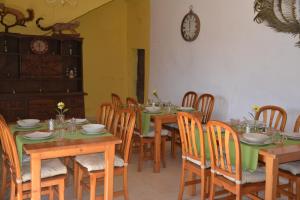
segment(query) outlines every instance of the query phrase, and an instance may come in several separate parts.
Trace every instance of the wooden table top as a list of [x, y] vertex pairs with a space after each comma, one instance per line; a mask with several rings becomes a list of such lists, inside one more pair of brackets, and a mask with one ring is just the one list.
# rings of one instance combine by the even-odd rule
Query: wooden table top
[[77, 148], [81, 149], [80, 148], [88, 146], [93, 146], [101, 144], [102, 145], [120, 144], [122, 142], [121, 139], [115, 136], [104, 136], [106, 137], [101, 137], [86, 139], [77, 139], [73, 140], [67, 139], [63, 139], [51, 142], [38, 143], [34, 144], [24, 144], [24, 149], [27, 154], [38, 153], [42, 153], [51, 150], [51, 151], [60, 150], [58, 151], [71, 149]]

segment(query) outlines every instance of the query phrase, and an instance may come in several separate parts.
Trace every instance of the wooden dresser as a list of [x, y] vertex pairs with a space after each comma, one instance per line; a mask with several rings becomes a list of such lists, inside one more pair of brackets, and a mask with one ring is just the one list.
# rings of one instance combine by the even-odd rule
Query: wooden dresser
[[4, 33], [0, 33], [0, 113], [5, 117], [7, 121], [14, 121], [18, 118], [35, 118], [42, 119], [55, 118], [56, 113], [55, 111], [56, 105], [59, 101], [63, 101], [70, 110], [66, 113], [67, 117], [84, 117], [84, 98], [82, 68], [82, 38], [78, 38], [63, 36], [44, 36], [28, 35]]

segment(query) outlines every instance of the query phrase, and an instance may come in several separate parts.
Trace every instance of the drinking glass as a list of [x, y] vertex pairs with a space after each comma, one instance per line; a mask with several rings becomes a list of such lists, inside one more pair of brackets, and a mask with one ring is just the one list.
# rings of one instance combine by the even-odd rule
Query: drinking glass
[[286, 136], [279, 132], [275, 132], [274, 134], [273, 132], [272, 138], [272, 142], [277, 145], [281, 145], [284, 144], [284, 143], [287, 138]]

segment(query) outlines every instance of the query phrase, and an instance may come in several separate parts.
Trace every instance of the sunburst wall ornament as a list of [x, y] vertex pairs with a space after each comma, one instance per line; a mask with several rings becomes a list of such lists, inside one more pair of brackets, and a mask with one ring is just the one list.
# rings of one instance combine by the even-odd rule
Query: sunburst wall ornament
[[[292, 34], [299, 37], [300, 35], [300, 0], [255, 0], [254, 5], [254, 11], [257, 13], [254, 19], [254, 21], [260, 24], [262, 23], [266, 23], [266, 25], [274, 29], [275, 31], [280, 32]], [[297, 47], [300, 47], [300, 39], [296, 44]]]

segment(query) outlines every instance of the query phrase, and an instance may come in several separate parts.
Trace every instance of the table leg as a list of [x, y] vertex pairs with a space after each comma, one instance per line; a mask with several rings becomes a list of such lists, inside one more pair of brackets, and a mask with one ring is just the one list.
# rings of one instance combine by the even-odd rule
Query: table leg
[[40, 185], [41, 179], [41, 159], [38, 157], [34, 157], [36, 156], [31, 155], [31, 190], [31, 200], [40, 200], [41, 196], [41, 183]]
[[154, 157], [154, 172], [159, 173], [160, 171], [160, 166], [161, 146], [161, 134], [162, 124], [161, 119], [157, 118], [156, 117], [154, 121], [155, 125], [155, 140]]
[[115, 145], [110, 145], [106, 147], [105, 154], [105, 168], [104, 187], [104, 200], [112, 200], [113, 198], [113, 186], [114, 168], [114, 163], [115, 149]]
[[266, 174], [265, 199], [276, 199], [277, 180], [278, 178], [278, 162], [277, 158], [266, 156], [265, 160], [266, 170]]

